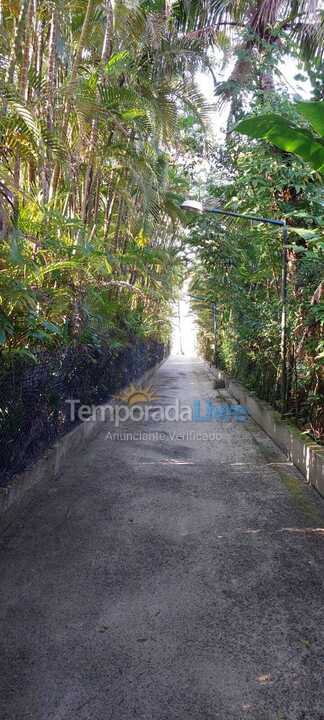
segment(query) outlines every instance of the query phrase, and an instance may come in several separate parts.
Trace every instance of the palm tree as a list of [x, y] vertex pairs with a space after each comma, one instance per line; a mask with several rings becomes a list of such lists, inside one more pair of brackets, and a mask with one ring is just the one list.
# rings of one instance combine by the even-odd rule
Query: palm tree
[[[169, 298], [169, 281], [162, 288], [156, 268], [173, 278], [169, 259], [176, 236], [180, 201], [170, 185], [168, 149], [174, 146], [180, 116], [189, 112], [203, 118], [206, 104], [192, 80], [195, 68], [207, 63], [206, 44], [185, 38], [176, 30], [171, 16], [147, 2], [131, 7], [120, 0], [87, 0], [83, 9], [73, 0], [66, 7], [61, 0], [22, 0], [14, 7], [5, 3], [2, 17], [2, 63], [0, 69], [2, 93], [0, 153], [3, 161], [0, 171], [1, 227], [5, 242], [10, 246], [10, 215], [12, 233], [24, 238], [22, 255], [15, 272], [8, 254], [4, 265], [35, 303], [10, 302], [13, 284], [8, 287], [6, 323], [23, 316], [26, 329], [19, 337], [26, 338], [30, 327], [45, 320], [60, 324], [57, 309], [73, 333], [81, 331], [87, 315], [82, 306], [89, 308], [89, 292], [93, 302], [95, 287], [105, 303], [123, 302], [124, 297], [130, 298], [133, 310], [144, 302], [140, 292], [145, 291], [145, 311], [151, 317], [162, 312], [161, 297]], [[170, 231], [171, 241], [159, 247], [158, 236], [164, 237]], [[143, 254], [151, 260], [145, 268]]]
[[214, 0], [210, 3], [200, 2], [185, 2], [181, 0], [174, 9], [174, 16], [178, 27], [191, 37], [204, 38], [215, 44], [223, 41], [227, 54], [230, 47], [236, 59], [233, 69], [227, 81], [215, 84], [215, 92], [222, 99], [231, 100], [230, 118], [235, 121], [242, 113], [242, 92], [256, 88], [263, 93], [274, 92], [273, 69], [280, 55], [287, 53], [287, 48], [294, 46], [301, 59], [308, 61], [315, 57], [319, 63], [323, 59], [324, 39], [324, 14], [319, 1], [307, 0], [301, 2], [278, 0], [259, 0], [246, 2]]

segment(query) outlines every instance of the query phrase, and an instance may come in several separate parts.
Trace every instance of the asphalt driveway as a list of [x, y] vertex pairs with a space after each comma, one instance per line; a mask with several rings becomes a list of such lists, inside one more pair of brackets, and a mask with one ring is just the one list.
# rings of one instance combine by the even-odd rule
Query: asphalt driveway
[[[257, 720], [324, 720], [324, 501], [303, 480], [263, 432], [251, 420], [243, 421], [232, 412], [209, 421], [183, 420], [125, 422], [118, 429], [107, 423], [98, 437], [76, 457], [70, 457], [58, 481], [37, 486], [2, 526], [0, 541], [1, 584], [0, 593], [0, 717], [4, 720]], [[176, 357], [164, 364], [153, 380], [154, 393], [164, 407], [179, 402], [190, 406], [200, 400], [202, 415], [207, 400], [227, 408], [230, 401], [225, 392], [214, 390], [212, 378], [203, 362]]]

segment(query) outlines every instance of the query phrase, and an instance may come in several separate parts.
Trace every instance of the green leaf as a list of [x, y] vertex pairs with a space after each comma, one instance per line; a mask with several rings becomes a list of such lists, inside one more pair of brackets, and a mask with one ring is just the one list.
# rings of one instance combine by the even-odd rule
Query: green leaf
[[48, 266], [40, 269], [40, 276], [45, 276], [45, 275], [58, 270], [77, 269], [81, 267], [82, 260], [64, 260], [55, 262]]
[[319, 135], [324, 136], [324, 101], [318, 102], [311, 102], [299, 101], [296, 105], [297, 110], [305, 117]]
[[122, 120], [123, 119], [127, 121], [128, 120], [132, 120], [136, 119], [140, 117], [144, 117], [147, 113], [143, 110], [134, 108], [121, 113]]
[[303, 128], [300, 128], [292, 124], [287, 120], [275, 114], [270, 113], [262, 116], [251, 117], [241, 121], [236, 125], [235, 130], [252, 138], [267, 140], [278, 147], [287, 152], [294, 153], [300, 156], [311, 164], [314, 169], [324, 171], [324, 147], [316, 137], [309, 131]]
[[293, 228], [292, 231], [301, 237], [306, 240], [319, 239], [320, 239], [320, 234], [315, 230], [300, 228]]
[[42, 324], [45, 329], [46, 330], [50, 333], [59, 334], [61, 335], [62, 333], [62, 329], [56, 324], [52, 322], [45, 320]]
[[126, 65], [129, 58], [129, 51], [120, 51], [120, 52], [113, 54], [105, 66], [105, 73], [110, 74], [117, 71], [121, 72]]
[[306, 248], [303, 246], [293, 244], [290, 246], [294, 252], [299, 253], [304, 253], [306, 252]]
[[30, 111], [30, 110], [21, 103], [13, 101], [12, 100], [9, 104], [11, 108], [17, 115], [19, 117], [23, 120], [28, 128], [33, 134], [39, 141], [41, 136], [40, 131], [36, 120]]

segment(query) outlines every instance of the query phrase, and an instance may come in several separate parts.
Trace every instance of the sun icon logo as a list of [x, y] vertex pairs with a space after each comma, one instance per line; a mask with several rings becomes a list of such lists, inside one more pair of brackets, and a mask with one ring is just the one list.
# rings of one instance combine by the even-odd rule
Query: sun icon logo
[[137, 404], [157, 400], [160, 398], [154, 393], [154, 390], [152, 386], [137, 386], [132, 384], [118, 395], [113, 397], [117, 400], [125, 402], [130, 406]]

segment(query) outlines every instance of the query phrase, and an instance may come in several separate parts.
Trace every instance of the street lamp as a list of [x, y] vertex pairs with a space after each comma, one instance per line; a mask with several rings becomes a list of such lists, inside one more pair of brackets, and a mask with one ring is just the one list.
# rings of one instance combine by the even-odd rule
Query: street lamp
[[230, 217], [236, 217], [281, 227], [282, 229], [282, 260], [281, 283], [281, 407], [283, 414], [287, 409], [287, 307], [288, 303], [287, 280], [287, 257], [288, 235], [288, 229], [285, 220], [275, 220], [263, 217], [229, 211], [217, 208], [204, 208], [202, 202], [189, 199], [183, 202], [181, 206], [184, 209], [200, 213], [209, 213], [222, 215]]

